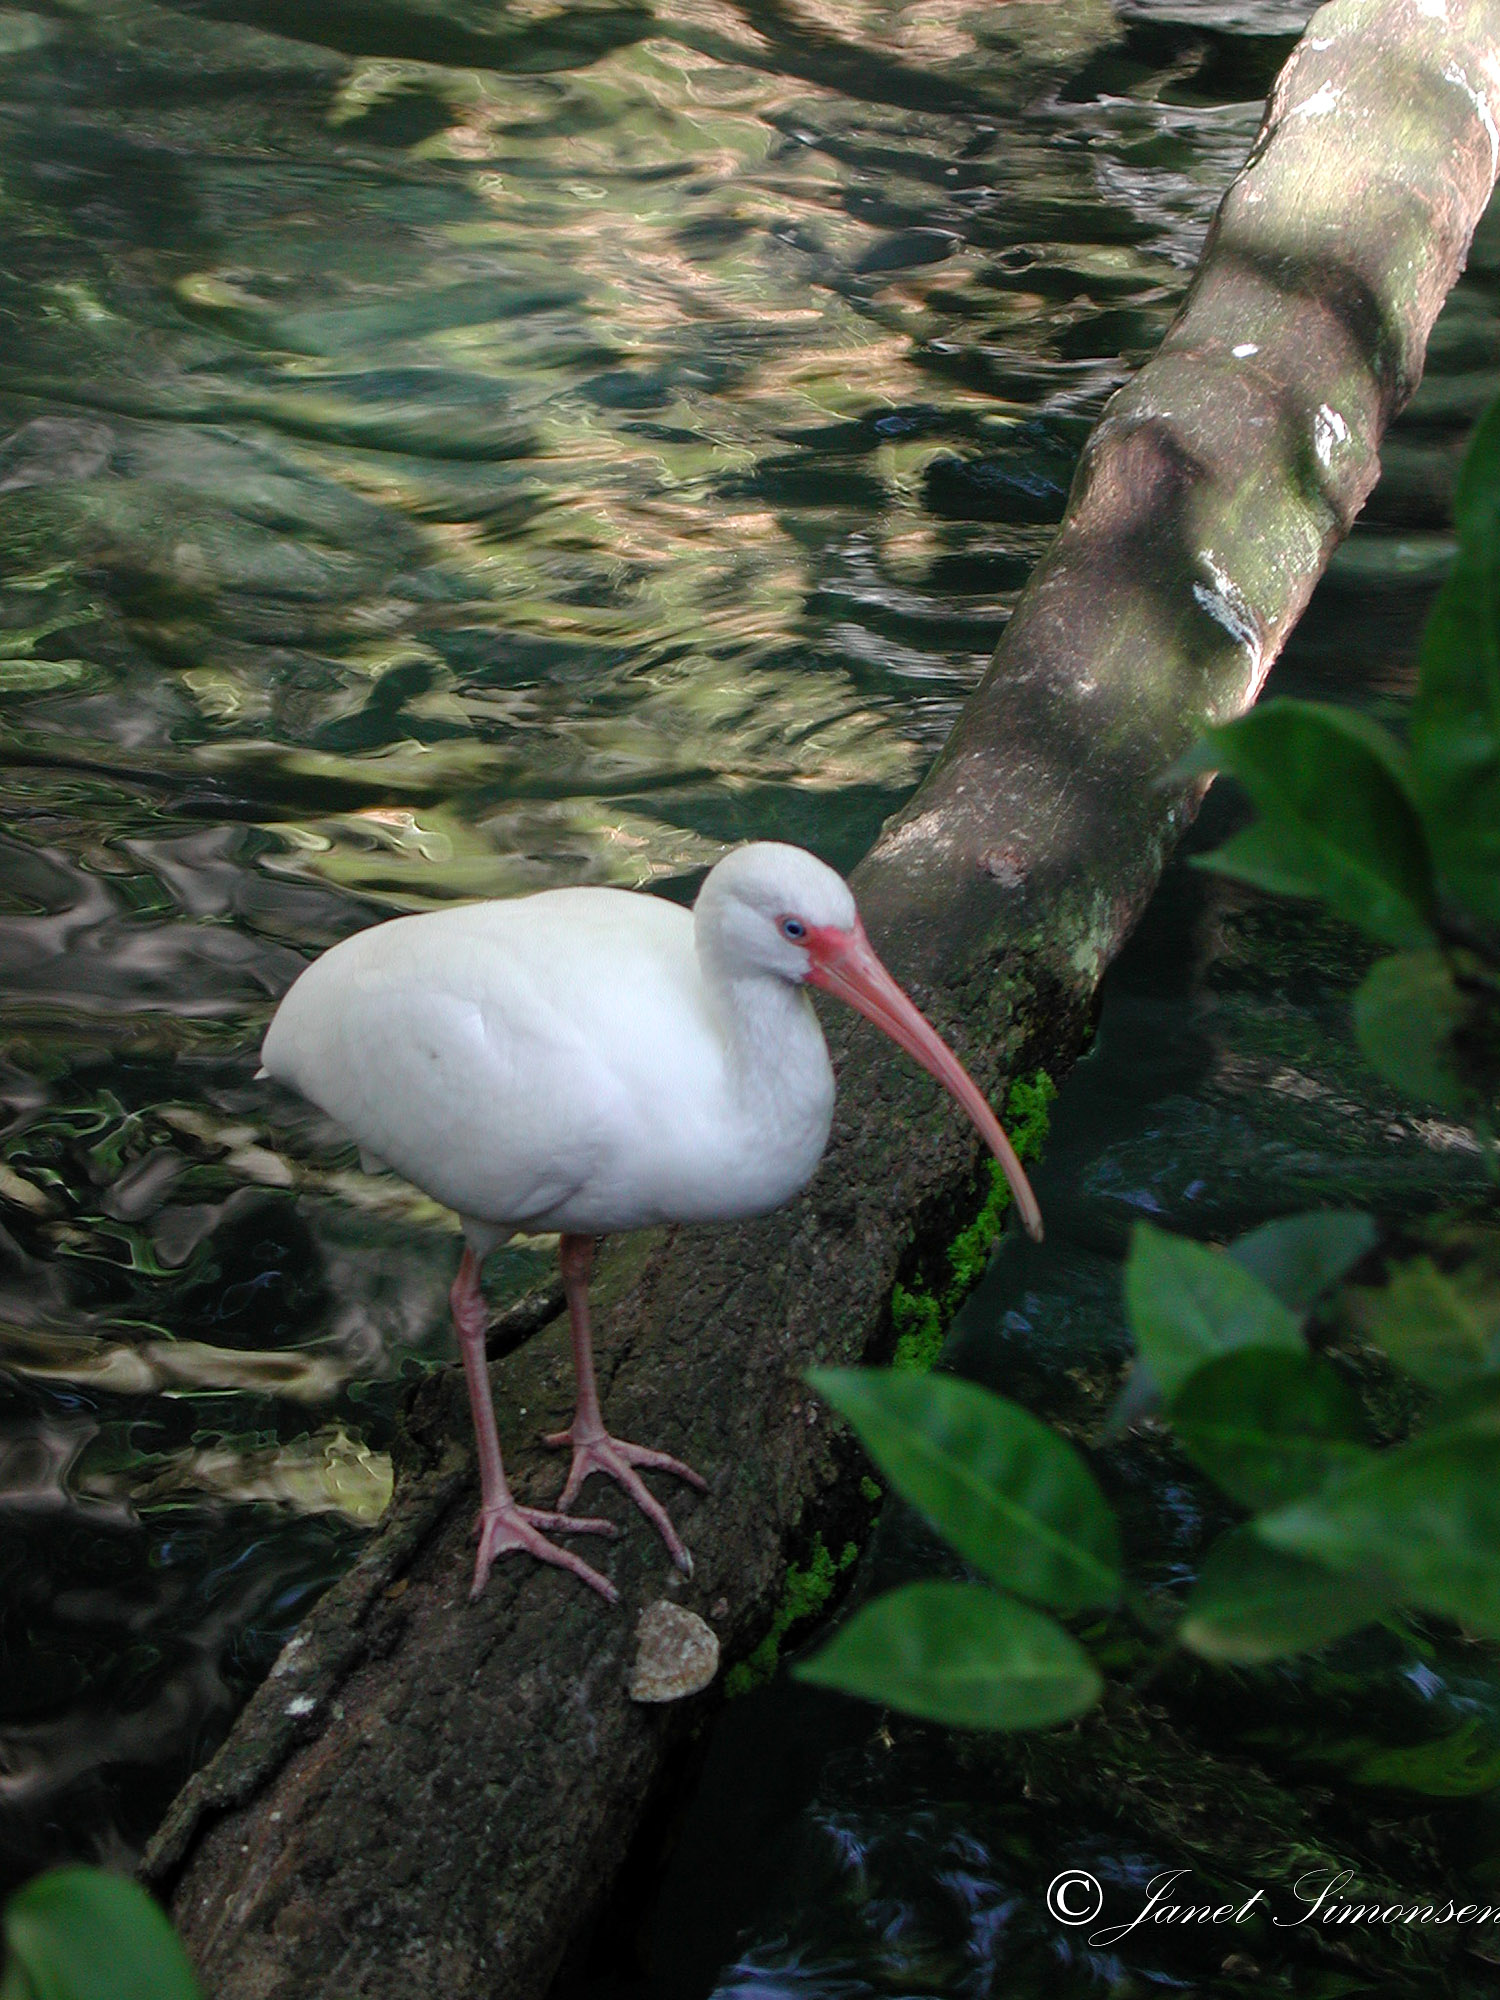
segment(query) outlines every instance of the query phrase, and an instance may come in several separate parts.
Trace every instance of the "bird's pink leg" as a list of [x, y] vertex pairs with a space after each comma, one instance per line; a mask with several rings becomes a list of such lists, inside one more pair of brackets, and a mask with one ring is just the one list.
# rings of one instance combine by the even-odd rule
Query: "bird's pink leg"
[[479, 1265], [472, 1249], [466, 1247], [449, 1297], [464, 1367], [476, 1435], [481, 1481], [481, 1500], [479, 1548], [471, 1596], [480, 1596], [495, 1558], [508, 1550], [524, 1549], [543, 1562], [568, 1569], [612, 1603], [618, 1596], [613, 1584], [573, 1553], [548, 1542], [540, 1531], [618, 1533], [610, 1522], [520, 1506], [514, 1499], [505, 1476], [493, 1407], [486, 1356], [487, 1313], [479, 1284]]
[[707, 1482], [693, 1469], [668, 1454], [613, 1438], [604, 1427], [594, 1371], [587, 1291], [594, 1250], [592, 1237], [564, 1233], [560, 1239], [559, 1258], [570, 1320], [578, 1396], [574, 1420], [569, 1430], [547, 1436], [545, 1442], [552, 1447], [572, 1446], [573, 1456], [569, 1476], [558, 1505], [568, 1508], [591, 1472], [602, 1472], [616, 1480], [659, 1531], [679, 1571], [691, 1576], [693, 1563], [664, 1508], [634, 1470], [637, 1466], [671, 1473], [704, 1492]]

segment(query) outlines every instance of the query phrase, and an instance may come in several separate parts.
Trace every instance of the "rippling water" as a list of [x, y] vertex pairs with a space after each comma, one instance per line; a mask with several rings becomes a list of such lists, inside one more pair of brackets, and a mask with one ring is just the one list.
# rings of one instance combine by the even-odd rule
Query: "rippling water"
[[[1062, 505], [1076, 449], [1109, 394], [1161, 335], [1306, 9], [1298, 5], [927, 0], [664, 0], [657, 5], [441, 0], [57, 0], [0, 11], [0, 742], [6, 809], [0, 852], [0, 1863], [14, 1875], [58, 1854], [127, 1856], [316, 1593], [345, 1565], [390, 1491], [385, 1446], [402, 1377], [446, 1358], [452, 1219], [391, 1179], [371, 1178], [321, 1118], [252, 1080], [269, 1010], [308, 954], [389, 912], [567, 882], [651, 884], [684, 898], [727, 840], [782, 835], [849, 865], [939, 745]], [[1445, 469], [1498, 348], [1492, 292], [1481, 282], [1450, 309], [1449, 356], [1375, 555], [1350, 555], [1346, 591], [1397, 575], [1396, 615], [1441, 562]], [[529, 1282], [541, 1253], [523, 1246], [500, 1263], [498, 1292]]]

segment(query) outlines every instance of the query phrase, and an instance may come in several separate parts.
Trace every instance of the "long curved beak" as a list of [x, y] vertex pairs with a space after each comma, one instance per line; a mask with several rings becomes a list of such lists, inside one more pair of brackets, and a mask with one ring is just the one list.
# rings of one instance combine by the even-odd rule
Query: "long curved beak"
[[822, 926], [810, 930], [805, 944], [811, 964], [807, 981], [847, 1002], [894, 1040], [943, 1086], [970, 1118], [1003, 1170], [1025, 1230], [1037, 1242], [1043, 1238], [1042, 1216], [1033, 1190], [1010, 1141], [979, 1090], [957, 1058], [883, 966], [858, 919], [850, 932]]

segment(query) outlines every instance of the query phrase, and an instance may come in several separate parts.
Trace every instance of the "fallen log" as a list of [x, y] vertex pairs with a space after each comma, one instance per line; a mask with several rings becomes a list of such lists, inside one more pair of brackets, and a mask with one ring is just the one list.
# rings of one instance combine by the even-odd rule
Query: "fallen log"
[[[887, 1326], [890, 1289], [918, 1244], [974, 1198], [976, 1147], [945, 1099], [855, 1023], [834, 1023], [841, 1100], [830, 1153], [806, 1197], [762, 1223], [670, 1232], [619, 1248], [595, 1293], [601, 1384], [615, 1426], [668, 1444], [710, 1475], [707, 1495], [671, 1499], [698, 1566], [685, 1582], [637, 1521], [607, 1560], [624, 1602], [612, 1611], [555, 1571], [503, 1562], [478, 1605], [467, 1604], [475, 1492], [462, 1390], [453, 1374], [427, 1384], [408, 1415], [391, 1513], [359, 1562], [295, 1635], [225, 1746], [175, 1802], [145, 1862], [218, 2000], [541, 1994], [602, 1898], [664, 1773], [714, 1696], [649, 1708], [627, 1697], [637, 1612], [665, 1595], [706, 1617], [733, 1661], [771, 1618], [791, 1537], [817, 1517], [840, 1478], [840, 1448], [802, 1382], [808, 1364], [868, 1354]], [[1062, 527], [934, 771], [856, 872], [856, 891], [876, 944], [993, 1094], [1017, 1071], [1066, 1066], [1081, 1046], [1097, 981], [1148, 897], [1197, 794], [1161, 775], [1202, 730], [1252, 702], [1330, 555], [1374, 484], [1381, 433], [1418, 383], [1428, 334], [1492, 189], [1500, 147], [1500, 0], [1338, 0], [1318, 13], [1278, 81], [1248, 164], [1225, 197], [1188, 298], [1157, 355], [1112, 402], [1084, 453]], [[524, 1498], [554, 1491], [559, 1468], [526, 1441], [568, 1419], [566, 1332], [552, 1323], [495, 1369], [506, 1461]]]

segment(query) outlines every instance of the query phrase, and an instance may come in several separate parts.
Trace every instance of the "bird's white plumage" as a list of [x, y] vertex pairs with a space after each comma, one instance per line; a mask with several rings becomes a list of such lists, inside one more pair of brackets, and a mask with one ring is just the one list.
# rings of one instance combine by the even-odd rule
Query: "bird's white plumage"
[[[549, 1533], [610, 1533], [610, 1523], [567, 1512], [586, 1477], [602, 1472], [617, 1481], [660, 1531], [678, 1568], [691, 1575], [691, 1556], [640, 1470], [664, 1472], [704, 1489], [703, 1478], [671, 1454], [613, 1437], [605, 1427], [593, 1362], [587, 1292], [593, 1235], [662, 1221], [732, 1219], [777, 1207], [809, 1179], [827, 1142], [834, 1092], [831, 1064], [804, 986], [809, 979], [856, 1007], [926, 1068], [969, 1115], [1007, 1173], [1027, 1229], [1040, 1237], [1041, 1216], [1020, 1164], [977, 1086], [874, 954], [843, 880], [803, 850], [762, 842], [734, 850], [708, 875], [691, 916], [653, 897], [579, 888], [379, 924], [327, 952], [299, 977], [281, 1004], [263, 1045], [265, 1069], [340, 1120], [362, 1148], [461, 1213], [469, 1239], [450, 1298], [475, 1424], [482, 1506], [474, 1594], [501, 1553], [519, 1550], [572, 1573], [612, 1603], [616, 1587]], [[480, 1264], [486, 1251], [516, 1228], [556, 1230], [580, 1395], [571, 1427], [548, 1441], [572, 1446], [572, 1467], [555, 1512], [518, 1504], [505, 1477], [490, 1385]]]
[[592, 1234], [672, 1220], [727, 1219], [772, 1209], [807, 1182], [821, 1155], [831, 1118], [834, 1082], [821, 1034], [802, 985], [803, 957], [776, 932], [776, 917], [797, 909], [812, 923], [853, 922], [854, 904], [842, 879], [802, 851], [765, 843], [737, 850], [709, 876], [694, 916], [655, 897], [603, 889], [562, 890], [394, 920], [349, 938], [310, 965], [284, 999], [263, 1045], [265, 1068], [330, 1113], [371, 1154], [463, 1215], [481, 1243], [518, 1228]]

